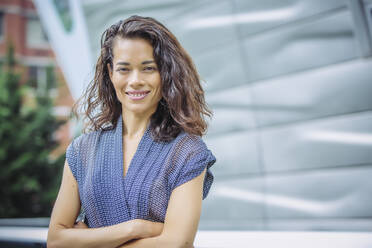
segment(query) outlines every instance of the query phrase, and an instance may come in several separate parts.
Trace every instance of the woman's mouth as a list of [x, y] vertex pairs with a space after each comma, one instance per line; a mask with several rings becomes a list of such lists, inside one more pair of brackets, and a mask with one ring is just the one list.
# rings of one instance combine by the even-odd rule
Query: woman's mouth
[[151, 91], [126, 91], [125, 94], [132, 100], [141, 100], [145, 98], [150, 92]]

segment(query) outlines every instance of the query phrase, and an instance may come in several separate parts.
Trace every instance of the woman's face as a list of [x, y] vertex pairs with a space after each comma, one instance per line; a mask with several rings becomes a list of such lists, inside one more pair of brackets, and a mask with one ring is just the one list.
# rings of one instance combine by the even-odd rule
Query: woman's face
[[141, 115], [146, 114], [150, 115], [155, 112], [158, 104], [161, 98], [161, 77], [153, 56], [153, 48], [149, 42], [140, 38], [122, 38], [118, 37], [114, 42], [113, 47], [113, 68], [108, 64], [109, 75], [114, 87], [118, 99], [121, 103], [124, 112], [130, 112]]

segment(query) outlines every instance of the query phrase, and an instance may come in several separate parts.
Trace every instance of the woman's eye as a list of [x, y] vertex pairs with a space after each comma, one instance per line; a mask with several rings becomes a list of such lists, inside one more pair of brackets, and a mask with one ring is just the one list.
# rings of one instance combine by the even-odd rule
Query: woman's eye
[[144, 70], [148, 71], [152, 71], [156, 69], [155, 67], [145, 67]]
[[127, 68], [119, 68], [118, 71], [124, 71], [125, 72], [130, 70]]

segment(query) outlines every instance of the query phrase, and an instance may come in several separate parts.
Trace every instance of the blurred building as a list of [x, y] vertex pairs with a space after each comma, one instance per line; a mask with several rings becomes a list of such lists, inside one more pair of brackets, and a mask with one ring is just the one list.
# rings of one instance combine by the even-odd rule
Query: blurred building
[[[27, 104], [33, 104], [33, 99], [36, 94], [40, 94], [47, 92], [55, 101], [54, 113], [57, 118], [68, 120], [73, 100], [60, 69], [57, 65], [53, 51], [49, 45], [48, 38], [41, 25], [35, 6], [31, 0], [0, 0], [0, 62], [4, 61], [8, 46], [12, 44], [14, 48], [16, 60], [18, 64], [17, 70], [21, 75], [22, 83], [30, 85], [31, 89], [28, 93]], [[55, 152], [55, 155], [63, 153], [70, 140], [70, 125], [68, 122], [60, 128], [56, 134], [56, 138], [60, 141], [61, 145]], [[53, 80], [47, 80], [48, 70], [54, 71], [50, 74], [55, 76]]]

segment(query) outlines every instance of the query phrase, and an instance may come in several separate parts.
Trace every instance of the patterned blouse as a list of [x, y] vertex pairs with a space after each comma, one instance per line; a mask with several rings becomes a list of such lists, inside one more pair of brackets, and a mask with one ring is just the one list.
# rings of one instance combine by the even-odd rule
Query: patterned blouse
[[96, 131], [81, 135], [74, 139], [68, 147], [66, 153], [66, 158], [72, 172], [78, 184], [81, 205], [85, 213], [88, 227], [100, 227], [113, 225], [133, 219], [142, 219], [160, 222], [164, 221], [170, 195], [175, 188], [201, 174], [203, 170], [207, 168], [204, 181], [203, 192], [203, 199], [206, 197], [213, 181], [213, 176], [209, 168], [217, 161], [200, 137], [183, 132], [170, 142], [158, 142], [153, 140], [149, 126], [142, 137], [125, 176], [123, 176], [122, 117], [120, 116], [114, 129], [106, 131]]

